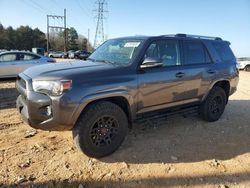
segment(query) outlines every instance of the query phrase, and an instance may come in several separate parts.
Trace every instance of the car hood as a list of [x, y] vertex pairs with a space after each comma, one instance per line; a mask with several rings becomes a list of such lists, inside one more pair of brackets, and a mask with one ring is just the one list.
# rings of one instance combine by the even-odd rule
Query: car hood
[[54, 63], [48, 64], [35, 66], [27, 69], [23, 73], [29, 77], [36, 80], [41, 80], [41, 79], [45, 80], [58, 79], [69, 78], [81, 75], [85, 73], [100, 72], [98, 71], [103, 72], [103, 70], [110, 69], [114, 68], [114, 65], [89, 61], [77, 61], [79, 62], [74, 62]]

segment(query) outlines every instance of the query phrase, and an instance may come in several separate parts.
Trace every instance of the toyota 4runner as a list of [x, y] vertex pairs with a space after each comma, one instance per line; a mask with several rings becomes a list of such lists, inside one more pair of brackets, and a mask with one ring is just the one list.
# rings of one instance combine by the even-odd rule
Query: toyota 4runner
[[127, 131], [136, 120], [149, 117], [158, 117], [157, 114], [167, 114], [174, 111], [178, 112], [184, 109], [196, 107], [201, 118], [210, 122], [218, 120], [224, 112], [229, 96], [235, 92], [238, 82], [238, 73], [235, 56], [229, 47], [230, 43], [219, 38], [193, 35], [178, 34], [152, 37], [136, 36], [108, 40], [93, 52], [87, 61], [69, 62], [37, 66], [28, 69], [19, 75], [16, 83], [16, 87], [20, 94], [17, 100], [17, 108], [25, 121], [32, 127], [44, 130], [72, 130], [74, 139], [79, 149], [87, 155], [93, 157], [101, 157], [111, 154], [121, 145], [126, 135]]

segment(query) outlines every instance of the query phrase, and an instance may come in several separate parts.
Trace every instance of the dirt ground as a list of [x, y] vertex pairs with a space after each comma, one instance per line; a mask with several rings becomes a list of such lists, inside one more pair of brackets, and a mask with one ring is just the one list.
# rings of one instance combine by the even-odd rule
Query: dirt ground
[[194, 116], [185, 118], [180, 117], [154, 121], [136, 125], [130, 132], [122, 146], [112, 155], [98, 160], [90, 158], [79, 152], [74, 145], [71, 132], [57, 132], [35, 131], [27, 125], [22, 122], [15, 108], [16, 91], [14, 81], [8, 80], [0, 81], [0, 187], [74, 187], [78, 188], [89, 187], [216, 187], [220, 188], [233, 187], [250, 187], [250, 72], [241, 72], [238, 90], [230, 99], [223, 116], [220, 120], [214, 123], [207, 123]]

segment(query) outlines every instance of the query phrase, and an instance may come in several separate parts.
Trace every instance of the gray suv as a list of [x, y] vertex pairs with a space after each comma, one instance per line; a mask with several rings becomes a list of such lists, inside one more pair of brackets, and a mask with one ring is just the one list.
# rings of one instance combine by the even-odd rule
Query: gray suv
[[235, 56], [229, 47], [230, 43], [219, 38], [181, 34], [150, 37], [128, 37], [108, 40], [92, 53], [86, 62], [69, 62], [57, 64], [43, 65], [30, 68], [19, 75], [16, 86], [20, 94], [17, 100], [17, 108], [23, 118], [30, 126], [38, 129], [59, 131], [72, 130], [75, 143], [83, 153], [91, 157], [101, 157], [111, 154], [121, 145], [129, 127], [130, 129], [135, 121], [151, 117], [156, 117], [170, 113], [196, 108], [201, 118], [210, 122], [218, 120], [224, 112], [229, 96], [235, 92], [238, 82], [238, 73]]

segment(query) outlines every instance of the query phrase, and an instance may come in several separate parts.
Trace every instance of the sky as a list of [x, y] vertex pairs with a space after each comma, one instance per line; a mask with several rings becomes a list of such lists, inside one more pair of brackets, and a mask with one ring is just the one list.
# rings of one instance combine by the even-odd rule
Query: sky
[[[220, 37], [231, 42], [231, 47], [237, 57], [250, 57], [250, 0], [159, 0], [107, 0], [107, 7], [108, 12], [105, 13], [104, 29], [106, 38], [112, 38], [125, 36], [144, 35], [159, 35], [181, 33], [214, 36]], [[88, 33], [88, 29], [90, 29], [90, 40], [93, 44], [95, 34], [96, 24], [96, 12], [93, 11], [97, 8], [96, 0], [4, 0], [0, 0], [0, 21], [5, 27], [10, 26], [15, 28], [21, 25], [30, 25], [33, 29], [37, 27], [45, 33], [47, 21], [46, 14], [63, 15], [63, 9], [67, 8], [67, 27], [74, 27], [79, 33], [87, 37]], [[60, 24], [60, 22], [51, 21], [55, 24]]]

